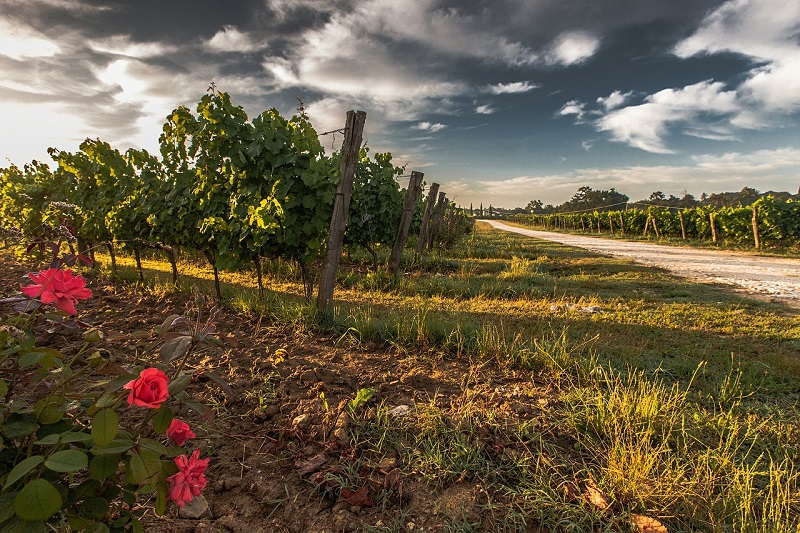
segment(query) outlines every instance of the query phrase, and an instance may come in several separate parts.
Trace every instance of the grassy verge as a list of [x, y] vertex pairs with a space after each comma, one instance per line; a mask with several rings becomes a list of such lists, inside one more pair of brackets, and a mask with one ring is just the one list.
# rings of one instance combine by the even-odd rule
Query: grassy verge
[[[445, 491], [467, 481], [483, 491], [483, 509], [478, 517], [452, 509], [451, 531], [528, 531], [535, 525], [550, 530], [595, 531], [635, 531], [636, 515], [656, 518], [673, 531], [800, 532], [800, 425], [797, 414], [800, 395], [800, 321], [795, 310], [729, 293], [712, 286], [692, 284], [653, 268], [478, 226], [475, 233], [447, 253], [429, 255], [419, 264], [406, 263], [408, 273], [399, 280], [353, 268], [340, 274], [335, 323], [327, 328], [353, 343], [379, 343], [408, 357], [432, 359], [463, 358], [471, 370], [462, 379], [458, 394], [414, 405], [410, 416], [391, 417], [387, 405], [365, 411], [355, 421], [352, 442], [357, 456], [402, 456], [401, 469]], [[258, 302], [254, 276], [248, 273], [226, 273], [224, 293], [230, 305], [309, 331], [316, 329], [311, 308], [301, 299], [302, 287], [293, 268], [275, 262], [269, 269], [267, 301]], [[213, 292], [208, 270], [185, 262], [178, 290]], [[173, 292], [167, 264], [146, 260], [149, 291]], [[502, 391], [504, 374], [527, 375], [528, 385], [519, 391]], [[132, 260], [122, 257], [121, 277], [133, 280]]]

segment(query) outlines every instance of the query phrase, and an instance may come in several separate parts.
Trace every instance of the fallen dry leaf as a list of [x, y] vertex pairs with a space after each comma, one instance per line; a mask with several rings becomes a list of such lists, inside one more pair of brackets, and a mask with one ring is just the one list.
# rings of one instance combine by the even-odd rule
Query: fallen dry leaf
[[392, 470], [396, 468], [397, 464], [397, 459], [394, 457], [384, 457], [380, 462], [378, 466], [379, 471], [385, 474], [389, 473]]
[[117, 364], [113, 363], [108, 363], [96, 369], [93, 373], [100, 375], [120, 375], [129, 373], [129, 371]]
[[609, 498], [596, 484], [593, 480], [589, 479], [585, 483], [584, 499], [592, 505], [603, 511], [607, 510], [610, 505]]
[[299, 475], [304, 476], [317, 471], [326, 463], [328, 459], [325, 453], [321, 452], [308, 460], [296, 463]]
[[562, 490], [563, 490], [568, 501], [574, 501], [578, 499], [581, 494], [578, 487], [575, 483], [567, 482], [562, 485]]
[[395, 468], [385, 474], [384, 485], [385, 490], [391, 490], [399, 487], [402, 481], [399, 470]]
[[343, 488], [339, 500], [339, 501], [348, 503], [349, 505], [361, 507], [373, 506], [373, 503], [367, 495], [367, 486], [365, 485], [355, 492], [348, 488]]
[[631, 517], [631, 521], [640, 533], [668, 533], [667, 528], [657, 520], [653, 518], [644, 515], [632, 514]]

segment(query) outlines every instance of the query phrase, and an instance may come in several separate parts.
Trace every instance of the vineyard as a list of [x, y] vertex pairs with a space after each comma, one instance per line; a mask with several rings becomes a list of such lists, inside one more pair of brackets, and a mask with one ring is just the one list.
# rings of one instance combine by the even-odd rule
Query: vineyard
[[[310, 300], [315, 276], [310, 267], [323, 256], [331, 227], [343, 155], [341, 150], [326, 156], [319, 137], [303, 111], [288, 120], [271, 108], [250, 121], [242, 108], [233, 104], [228, 95], [211, 89], [199, 102], [195, 113], [184, 107], [176, 108], [167, 118], [160, 140], [160, 157], [143, 150], [130, 149], [123, 153], [103, 141], [87, 139], [75, 154], [51, 148], [49, 152], [57, 164], [56, 169], [36, 160], [23, 167], [0, 168], [0, 227], [13, 228], [25, 235], [37, 235], [68, 226], [77, 238], [77, 252], [91, 259], [99, 245], [108, 250], [114, 270], [118, 248], [135, 255], [142, 280], [140, 257], [144, 248], [162, 250], [172, 265], [173, 279], [177, 279], [176, 252], [181, 249], [193, 250], [205, 257], [215, 274], [217, 296], [221, 298], [218, 277], [219, 264], [232, 268], [252, 267], [261, 281], [261, 258], [279, 258], [299, 264]], [[340, 214], [349, 222], [343, 238], [345, 245], [364, 248], [372, 254], [374, 269], [378, 268], [375, 249], [395, 244], [403, 212], [404, 192], [400, 187], [404, 168], [393, 165], [390, 153], [371, 155], [356, 142], [351, 207]], [[420, 241], [450, 244], [470, 229], [471, 218], [442, 194], [427, 215], [435, 219]], [[438, 199], [415, 197], [405, 233], [419, 234], [427, 206]]]
[[540, 215], [535, 214], [527, 215], [517, 214], [506, 216], [507, 220], [524, 225], [554, 230], [589, 233], [601, 233], [634, 236], [652, 236], [697, 241], [708, 241], [722, 244], [760, 249], [784, 249], [796, 247], [800, 239], [800, 202], [766, 196], [745, 207], [713, 207], [671, 208], [653, 205], [646, 207], [621, 210], [595, 210], [580, 212]]

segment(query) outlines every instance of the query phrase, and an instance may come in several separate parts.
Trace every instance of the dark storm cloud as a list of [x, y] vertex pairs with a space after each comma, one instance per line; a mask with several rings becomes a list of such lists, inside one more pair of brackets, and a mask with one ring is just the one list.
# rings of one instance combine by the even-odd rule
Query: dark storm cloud
[[675, 39], [692, 30], [697, 20], [710, 10], [721, 4], [723, 0], [674, 0], [667, 2], [645, 2], [641, 0], [605, 0], [601, 2], [594, 0], [539, 0], [534, 2], [529, 0], [442, 0], [431, 6], [434, 11], [457, 13], [462, 18], [472, 21], [474, 28], [487, 27], [497, 28], [510, 39], [534, 48], [542, 47], [566, 30], [582, 30], [604, 35], [623, 28], [657, 22], [662, 29], [666, 40]]

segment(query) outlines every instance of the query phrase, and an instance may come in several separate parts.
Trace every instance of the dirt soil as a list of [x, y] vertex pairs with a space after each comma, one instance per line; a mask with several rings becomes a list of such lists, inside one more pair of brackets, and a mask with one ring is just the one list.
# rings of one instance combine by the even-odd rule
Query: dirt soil
[[484, 220], [495, 228], [582, 248], [593, 252], [632, 259], [640, 263], [659, 267], [686, 278], [703, 283], [721, 284], [763, 299], [775, 299], [800, 309], [800, 260], [796, 259], [771, 257], [732, 252], [662, 245], [526, 229], [507, 225], [495, 220]]
[[[480, 523], [481, 505], [486, 503], [488, 494], [478, 482], [466, 480], [441, 489], [416, 477], [401, 455], [393, 457], [370, 456], [367, 450], [354, 450], [346, 438], [336, 438], [336, 416], [360, 388], [371, 387], [377, 391], [366, 407], [424, 404], [455, 405], [467, 392], [507, 406], [509, 415], [528, 418], [543, 393], [527, 375], [485, 369], [481, 383], [465, 383], [465, 376], [474, 375], [467, 360], [444, 360], [419, 354], [406, 354], [376, 346], [349, 346], [346, 340], [301, 334], [294, 328], [263, 323], [257, 317], [220, 310], [213, 316], [218, 332], [236, 337], [237, 346], [203, 352], [189, 362], [201, 374], [188, 389], [193, 398], [213, 406], [214, 420], [177, 405], [175, 416], [189, 422], [197, 435], [186, 447], [201, 450], [201, 457], [211, 457], [204, 494], [210, 506], [210, 516], [194, 519], [179, 517], [177, 507], [169, 504], [166, 516], [158, 519], [149, 508], [145, 520], [148, 531], [320, 532], [375, 531], [441, 531], [453, 516]], [[79, 319], [104, 331], [106, 338], [95, 345], [115, 364], [129, 366], [157, 336], [154, 330], [171, 314], [182, 314], [192, 306], [189, 295], [154, 296], [136, 287], [89, 279], [93, 297], [78, 304]], [[14, 294], [26, 282], [25, 275], [34, 265], [22, 265], [8, 255], [0, 255], [0, 299]], [[76, 352], [83, 343], [81, 331], [62, 328], [53, 333], [37, 330], [38, 345], [52, 345], [67, 354]], [[319, 482], [326, 476], [350, 468], [356, 459], [363, 461], [358, 473], [361, 482], [348, 488]], [[214, 371], [231, 385], [227, 394], [201, 372]], [[10, 313], [6, 307], [0, 311], [4, 317]], [[328, 411], [320, 396], [323, 392]]]

